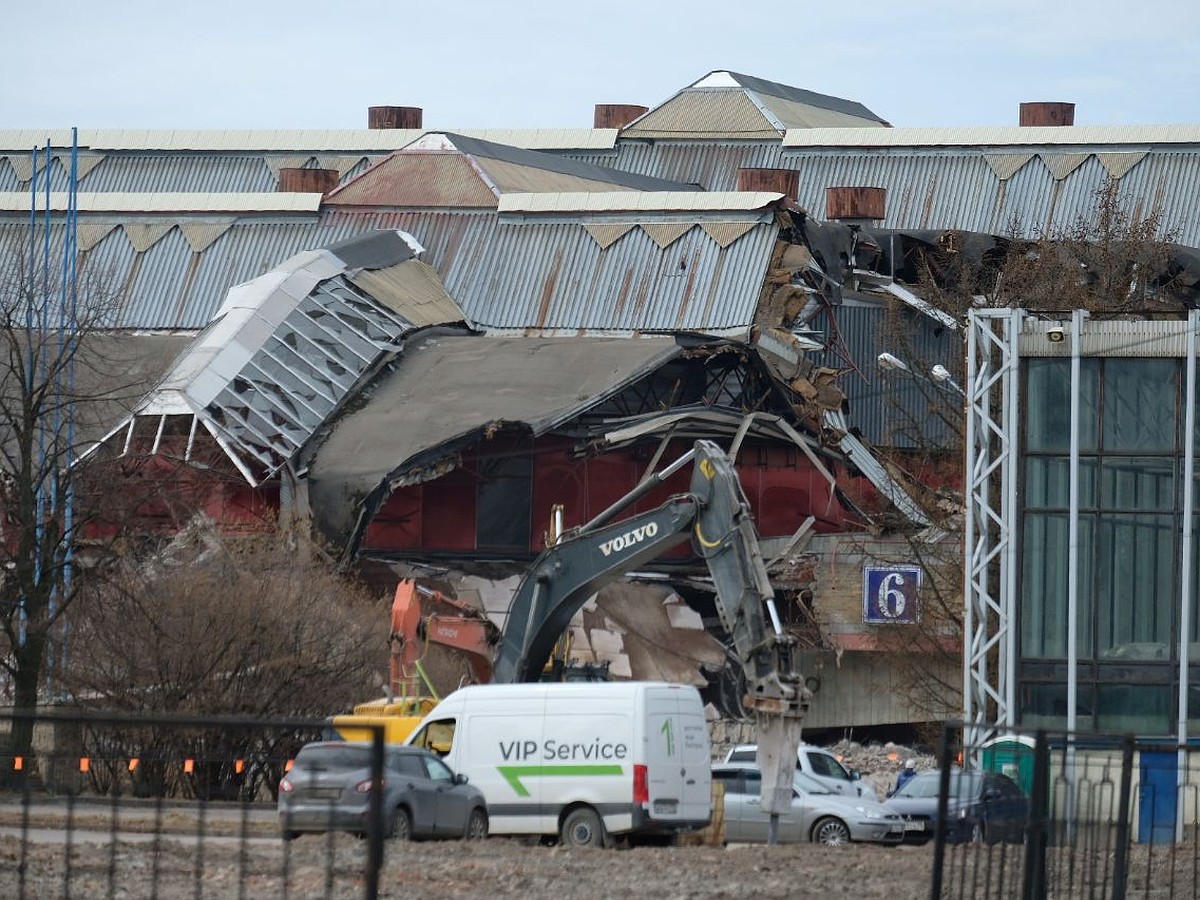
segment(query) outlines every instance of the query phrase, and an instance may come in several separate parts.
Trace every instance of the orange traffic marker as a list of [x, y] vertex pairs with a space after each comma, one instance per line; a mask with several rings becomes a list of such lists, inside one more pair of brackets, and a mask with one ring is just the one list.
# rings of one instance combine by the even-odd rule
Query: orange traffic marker
[[89, 772], [90, 768], [90, 759], [86, 757], [81, 757], [79, 761], [79, 770], [81, 773], [85, 773]]
[[15, 771], [19, 771], [23, 770], [23, 756], [15, 756], [13, 762], [13, 766]]
[[193, 773], [194, 767], [194, 760], [189, 758], [184, 761], [184, 771], [187, 775]]
[[131, 758], [128, 765], [128, 770], [133, 773], [137, 768], [139, 764], [139, 759], [135, 757], [136, 758]]
[[294, 760], [289, 759], [286, 763], [284, 769], [285, 772], [290, 772], [293, 766]]
[[235, 762], [235, 774], [242, 774], [244, 770], [245, 766], [244, 760], [238, 758]]

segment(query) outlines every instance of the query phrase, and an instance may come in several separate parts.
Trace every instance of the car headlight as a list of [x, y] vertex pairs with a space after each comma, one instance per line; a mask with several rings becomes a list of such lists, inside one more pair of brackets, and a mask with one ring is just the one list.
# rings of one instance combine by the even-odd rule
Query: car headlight
[[869, 810], [862, 806], [856, 806], [855, 809], [864, 816], [869, 819], [881, 819], [885, 817], [883, 813], [876, 810]]

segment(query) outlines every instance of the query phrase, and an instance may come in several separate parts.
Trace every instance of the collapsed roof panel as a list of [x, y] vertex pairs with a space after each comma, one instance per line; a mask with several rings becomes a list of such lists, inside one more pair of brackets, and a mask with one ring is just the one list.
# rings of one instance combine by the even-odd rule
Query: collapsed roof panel
[[349, 540], [362, 504], [405, 469], [406, 463], [425, 452], [498, 423], [523, 423], [535, 435], [541, 434], [681, 353], [674, 338], [615, 339], [593, 338], [517, 338], [498, 340], [474, 337], [428, 335], [411, 342], [393, 368], [371, 388], [370, 403], [339, 420], [308, 462], [310, 495], [322, 531], [341, 542]]
[[[299, 254], [263, 276], [233, 289], [212, 325], [199, 335], [154, 390], [139, 404], [134, 416], [194, 415], [221, 444], [250, 484], [257, 484], [298, 453], [321, 424], [334, 413], [384, 357], [398, 348], [401, 337], [416, 327], [462, 321], [463, 315], [417, 255], [421, 249], [410, 236], [398, 232], [368, 235], [324, 249]], [[355, 283], [357, 279], [384, 296], [377, 298]]]

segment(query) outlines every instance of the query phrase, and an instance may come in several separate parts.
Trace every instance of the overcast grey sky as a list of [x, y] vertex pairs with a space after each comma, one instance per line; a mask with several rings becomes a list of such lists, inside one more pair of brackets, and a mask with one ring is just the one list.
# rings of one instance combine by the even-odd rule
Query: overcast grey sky
[[546, 0], [315, 1], [213, 0], [196, 4], [150, 0], [63, 0], [53, 4], [8, 3], [0, 67], [0, 128], [362, 128], [370, 105], [421, 106], [426, 128], [591, 127], [595, 103], [629, 103], [653, 107], [712, 70], [725, 69], [859, 102], [896, 126], [1014, 125], [1023, 101], [1075, 102], [1077, 124], [1200, 124], [1200, 3], [1195, 0], [1009, 0], [1005, 2], [922, 0], [843, 0], [823, 3], [746, 0], [615, 0], [594, 4]]

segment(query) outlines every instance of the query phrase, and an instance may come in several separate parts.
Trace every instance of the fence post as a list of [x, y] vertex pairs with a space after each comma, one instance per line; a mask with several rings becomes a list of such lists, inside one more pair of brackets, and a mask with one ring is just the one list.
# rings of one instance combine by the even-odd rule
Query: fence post
[[1130, 843], [1130, 811], [1132, 784], [1132, 773], [1134, 750], [1134, 736], [1125, 735], [1122, 745], [1122, 763], [1118, 805], [1112, 900], [1125, 900], [1127, 885], [1128, 856]]
[[1029, 819], [1027, 823], [1024, 874], [1022, 890], [1022, 900], [1044, 900], [1046, 893], [1046, 867], [1047, 829], [1049, 814], [1049, 771], [1050, 755], [1046, 731], [1037, 730], [1035, 736]]
[[942, 891], [945, 856], [945, 817], [948, 805], [953, 724], [948, 722], [944, 727], [942, 740], [939, 752], [939, 764], [940, 776], [938, 808], [935, 827], [935, 843], [930, 896], [931, 900], [940, 900]]
[[364, 900], [377, 900], [380, 875], [383, 862], [383, 846], [385, 825], [383, 804], [384, 788], [384, 728], [380, 725], [372, 726], [371, 787], [369, 798], [368, 852], [364, 884]]

